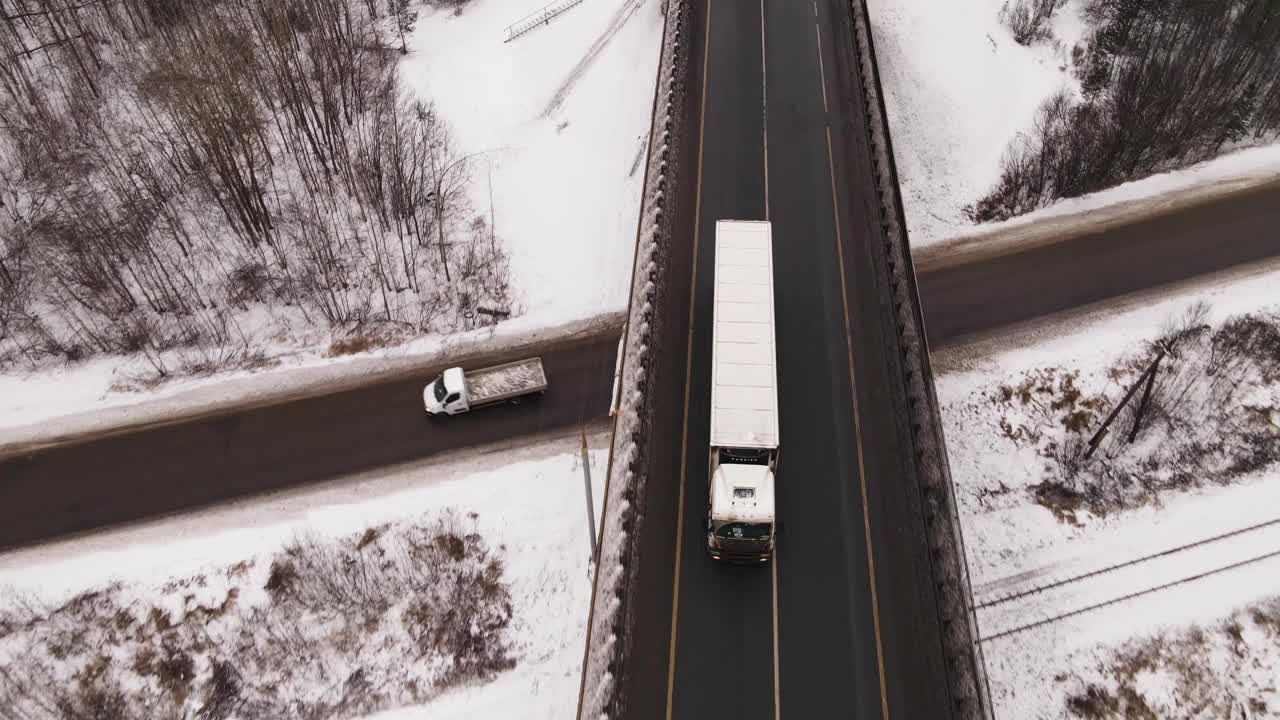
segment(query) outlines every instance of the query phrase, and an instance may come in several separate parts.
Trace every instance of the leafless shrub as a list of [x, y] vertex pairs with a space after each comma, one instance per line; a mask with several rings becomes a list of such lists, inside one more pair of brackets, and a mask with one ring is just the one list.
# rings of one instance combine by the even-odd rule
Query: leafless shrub
[[1121, 712], [1120, 699], [1106, 689], [1095, 684], [1090, 684], [1080, 693], [1070, 696], [1067, 700], [1067, 710], [1076, 716], [1090, 720], [1102, 720], [1115, 717]]
[[393, 345], [406, 339], [404, 329], [395, 326], [381, 325], [374, 325], [355, 328], [347, 334], [332, 340], [326, 353], [330, 357], [357, 354]]
[[1048, 31], [1044, 26], [1065, 0], [1011, 0], [1001, 7], [1000, 18], [1012, 31], [1016, 42], [1022, 45], [1028, 45], [1048, 38]]

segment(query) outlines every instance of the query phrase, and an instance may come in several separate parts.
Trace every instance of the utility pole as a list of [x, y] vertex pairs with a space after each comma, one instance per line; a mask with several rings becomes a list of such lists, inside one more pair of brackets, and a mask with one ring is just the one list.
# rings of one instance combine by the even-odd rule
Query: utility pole
[[589, 456], [584, 426], [581, 430], [581, 453], [585, 490], [588, 526], [590, 534], [591, 557], [593, 566], [598, 566], [598, 543], [595, 525], [592, 484], [591, 480]]
[[491, 219], [490, 223], [491, 245], [491, 250], [496, 256], [495, 223], [491, 170], [492, 170], [492, 164], [490, 161], [487, 165], [487, 172]]
[[1156, 357], [1152, 365], [1152, 369], [1148, 376], [1141, 399], [1128, 438], [1127, 443], [1132, 444], [1136, 438], [1147, 410], [1150, 397], [1158, 369], [1159, 364], [1164, 355], [1166, 349], [1162, 344], [1160, 353]]
[[1137, 433], [1142, 417], [1145, 412], [1159, 363], [1170, 350], [1169, 344], [1161, 342], [1156, 357], [1134, 384], [1130, 387], [1122, 399], [1106, 418], [1101, 426], [1090, 439], [1085, 456], [1086, 460], [1093, 454], [1107, 433], [1109, 427], [1119, 413], [1128, 403], [1138, 388], [1145, 384], [1146, 388], [1133, 426], [1127, 442], [1132, 443]]

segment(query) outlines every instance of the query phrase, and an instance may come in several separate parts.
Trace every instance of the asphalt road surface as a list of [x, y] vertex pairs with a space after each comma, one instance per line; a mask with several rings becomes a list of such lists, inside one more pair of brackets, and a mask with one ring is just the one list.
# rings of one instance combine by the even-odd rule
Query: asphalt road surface
[[931, 345], [938, 347], [957, 341], [962, 337], [1168, 283], [1172, 283], [1280, 254], [1280, 183], [1273, 183], [1205, 203], [1191, 204], [1133, 222], [1120, 223], [1089, 232], [1066, 235], [1048, 242], [1024, 244], [992, 251], [944, 255], [918, 265], [918, 284]]
[[[637, 632], [667, 646], [667, 664], [632, 663], [629, 697], [666, 700], [628, 706], [628, 718], [948, 718], [940, 635], [919, 512], [911, 510], [903, 409], [891, 390], [902, 386], [886, 344], [895, 329], [880, 286], [884, 262], [861, 97], [851, 57], [851, 22], [847, 2], [707, 0], [699, 5], [694, 35], [701, 122], [685, 401], [680, 424], [655, 423], [654, 447], [680, 448], [682, 461], [669, 479], [651, 475], [650, 484], [678, 480], [682, 502], [676, 528], [671, 617]], [[782, 528], [774, 561], [754, 568], [716, 564], [705, 552], [714, 248], [714, 223], [723, 219], [769, 219], [773, 223], [781, 426], [777, 499]], [[643, 530], [655, 544], [663, 523], [653, 521]]]
[[480, 367], [534, 355], [541, 356], [548, 375], [548, 391], [514, 406], [486, 408], [434, 421], [425, 416], [421, 399], [422, 386], [444, 368], [436, 367], [364, 387], [43, 449], [0, 457], [0, 548], [190, 508], [245, 495], [313, 482], [423, 458], [435, 453], [588, 422], [608, 414], [618, 337], [615, 332], [466, 359], [466, 367]]

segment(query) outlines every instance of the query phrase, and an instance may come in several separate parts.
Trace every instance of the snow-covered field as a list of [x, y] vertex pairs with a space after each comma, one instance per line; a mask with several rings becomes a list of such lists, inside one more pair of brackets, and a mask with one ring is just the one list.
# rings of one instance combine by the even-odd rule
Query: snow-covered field
[[1004, 0], [868, 0], [909, 234], [913, 247], [922, 248], [956, 238], [995, 233], [1051, 218], [1063, 218], [1117, 205], [1152, 204], [1170, 193], [1204, 192], [1280, 179], [1280, 146], [1270, 146], [1238, 151], [1184, 170], [1161, 174], [1074, 199], [1008, 221], [975, 226], [962, 215], [963, 208], [989, 192], [999, 178], [1001, 159], [1011, 141], [1032, 129], [1039, 106], [1058, 90], [1078, 91], [1079, 82], [1071, 73], [1071, 51], [1087, 32], [1082, 0], [1069, 0], [1050, 18], [1050, 40], [1026, 46], [1015, 43], [1011, 30], [999, 19]]
[[[641, 154], [648, 135], [662, 19], [658, 0], [592, 0], [509, 44], [504, 42], [506, 26], [544, 3], [472, 0], [461, 14], [424, 8], [408, 44], [410, 52], [400, 75], [410, 91], [433, 101], [466, 153], [476, 153], [470, 190], [475, 210], [493, 221], [510, 257], [514, 299], [523, 314], [498, 326], [497, 337], [538, 334], [625, 309], [643, 172]], [[159, 399], [165, 411], [217, 397], [222, 403], [255, 399], [267, 388], [292, 384], [287, 375], [296, 368], [329, 366], [326, 377], [367, 374], [378, 357], [419, 358], [489, 337], [490, 331], [416, 338], [407, 344], [333, 357], [330, 333], [317, 331], [312, 339], [291, 337], [263, 348], [267, 358], [263, 369], [173, 380], [155, 388], [135, 381], [149, 369], [143, 358], [104, 357], [68, 367], [34, 372], [15, 370], [0, 374], [0, 426], [13, 438], [42, 428], [26, 427], [44, 420], [73, 425], [68, 416], [105, 408], [127, 408]], [[128, 413], [100, 413], [88, 424], [100, 428]]]
[[[1050, 321], [1015, 338], [944, 350], [936, 356], [937, 387], [965, 538], [981, 634], [998, 718], [1130, 717], [1271, 717], [1280, 712], [1275, 672], [1280, 662], [1274, 599], [1280, 596], [1280, 465], [1280, 353], [1276, 352], [1280, 314], [1280, 264], [1270, 263], [1145, 297], [1121, 307]], [[1133, 414], [1122, 412], [1092, 460], [1081, 460], [1083, 445], [1145, 368], [1151, 342], [1165, 335], [1202, 302], [1209, 310], [1192, 324], [1206, 328], [1180, 341], [1178, 357], [1164, 360], [1152, 411], [1133, 445], [1125, 444]], [[1188, 402], [1179, 412], [1159, 404]]]
[[504, 45], [505, 27], [540, 7], [545, 1], [472, 0], [459, 17], [442, 9], [421, 17], [404, 73], [405, 81], [420, 95], [431, 98], [445, 114], [461, 145], [484, 154], [476, 172], [472, 198], [477, 208], [489, 208], [489, 179], [492, 183], [495, 227], [508, 244], [517, 296], [528, 314], [552, 323], [625, 308], [643, 176], [642, 151], [648, 135], [662, 23], [659, 0], [591, 0], [572, 9], [543, 26]]
[[[449, 668], [450, 657], [425, 654], [415, 663], [393, 621], [398, 604], [390, 608], [379, 630], [332, 642], [308, 622], [305, 639], [292, 637], [299, 647], [324, 650], [321, 657], [290, 657], [278, 688], [280, 697], [359, 697], [349, 679], [356, 672], [371, 685], [365, 696], [424, 697], [426, 704], [383, 711], [378, 718], [539, 718], [557, 720], [571, 716], [576, 705], [588, 601], [591, 592], [590, 559], [579, 436], [572, 434], [481, 450], [361, 475], [305, 489], [240, 501], [201, 512], [2, 554], [0, 559], [0, 697], [7, 697], [5, 681], [52, 668], [56, 681], [70, 685], [69, 675], [78, 668], [84, 686], [117, 678], [131, 691], [149, 667], [162, 680], [149, 690], [158, 697], [171, 691], [173, 661], [156, 666], [144, 644], [193, 661], [179, 683], [189, 716], [211, 697], [211, 663], [219, 656], [240, 662], [242, 697], [253, 697], [254, 678], [246, 672], [256, 656], [270, 657], [269, 640], [280, 641], [280, 625], [266, 625], [256, 633], [246, 620], [282, 621], [270, 609], [306, 584], [271, 583], [281, 562], [291, 560], [304, 571], [326, 556], [314, 548], [342, 548], [358, 557], [373, 547], [393, 560], [397, 542], [418, 528], [458, 537], [458, 557], [500, 561], [500, 584], [510, 597], [510, 623], [497, 635], [513, 665], [490, 681], [434, 686]], [[101, 623], [80, 622], [84, 633], [120, 631], [123, 637], [101, 648], [56, 633], [66, 628], [66, 604], [74, 598], [81, 618], [112, 611]], [[596, 425], [588, 433], [597, 525], [609, 441], [608, 426]], [[35, 602], [37, 622], [28, 627], [4, 622], [22, 618], [20, 601]], [[117, 661], [105, 676], [92, 673], [98, 651]], [[310, 562], [286, 551], [298, 540], [315, 554]], [[320, 717], [356, 717], [349, 702], [347, 711], [332, 708]], [[65, 606], [59, 621], [49, 621], [47, 608]], [[403, 599], [411, 608], [423, 590]], [[194, 635], [208, 644], [182, 644]], [[432, 545], [454, 550], [437, 537]], [[421, 684], [406, 689], [409, 678]]]

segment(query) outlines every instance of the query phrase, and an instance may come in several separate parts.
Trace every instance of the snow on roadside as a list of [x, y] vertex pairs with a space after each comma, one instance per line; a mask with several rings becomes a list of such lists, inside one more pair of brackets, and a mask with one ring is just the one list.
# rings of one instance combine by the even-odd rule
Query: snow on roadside
[[1114, 206], [1155, 205], [1163, 195], [1226, 190], [1280, 179], [1280, 144], [1244, 149], [1183, 169], [1156, 175], [1085, 196], [1060, 201], [1050, 207], [1004, 222], [975, 225], [965, 219], [961, 210], [987, 193], [1000, 177], [1000, 161], [1009, 143], [1032, 128], [1038, 107], [1059, 89], [1078, 90], [1079, 82], [1071, 75], [1071, 50], [1087, 33], [1082, 0], [1070, 0], [1054, 13], [1049, 25], [1053, 39], [1027, 47], [1018, 45], [998, 15], [1005, 0], [955, 0], [944, 4], [928, 0], [868, 0], [907, 224], [912, 246], [918, 249], [1011, 230], [1052, 218], [1063, 219]]
[[1072, 223], [1094, 223], [1102, 220], [1157, 212], [1171, 205], [1207, 199], [1251, 187], [1280, 181], [1280, 143], [1237, 150], [1208, 161], [1177, 170], [1157, 174], [1096, 193], [1060, 200], [1051, 206], [1004, 221], [977, 225], [960, 223], [945, 234], [912, 238], [913, 245], [926, 247], [929, 254], [943, 254], [960, 245], [971, 246], [975, 241], [994, 240], [995, 236], [1029, 230], [1034, 226], [1062, 228]]
[[424, 337], [402, 345], [329, 359], [317, 352], [295, 354], [275, 368], [253, 372], [243, 371], [176, 380], [142, 393], [112, 388], [125, 369], [114, 359], [102, 358], [67, 369], [25, 375], [0, 374], [0, 446], [46, 443], [72, 436], [99, 432], [127, 425], [173, 420], [180, 416], [226, 410], [252, 403], [263, 403], [308, 393], [331, 392], [382, 377], [417, 372], [442, 360], [620, 328], [624, 320], [619, 312], [548, 327], [535, 317], [523, 316], [490, 328], [443, 337]]
[[[1036, 502], [1030, 488], [1052, 476], [1057, 460], [1040, 452], [1044, 443], [1027, 443], [1025, 433], [1038, 428], [1023, 424], [998, 402], [1001, 386], [1016, 386], [1021, 379], [1046, 368], [1075, 374], [1072, 387], [1085, 399], [1103, 392], [1113, 403], [1128, 384], [1107, 372], [1164, 331], [1166, 321], [1201, 300], [1210, 304], [1209, 324], [1218, 329], [1229, 316], [1280, 311], [1280, 262], [1149, 295], [1127, 307], [1064, 320], [1057, 319], [1007, 347], [994, 347], [999, 340], [941, 350], [935, 362], [937, 387], [975, 596], [985, 600], [1070, 578], [1196, 541], [1280, 518], [1280, 466], [1269, 465], [1235, 478], [1230, 484], [1209, 484], [1158, 493], [1147, 504], [1097, 515], [1078, 509], [1067, 522]], [[1129, 639], [1183, 633], [1190, 622], [1212, 626], [1239, 608], [1280, 595], [1280, 560], [1273, 558], [983, 643], [998, 718], [1056, 718], [1068, 715], [1063, 704], [1098, 678], [1085, 668], [1113, 663], [1118, 647]], [[1264, 532], [1246, 547], [1237, 547], [1242, 539], [1196, 550], [1197, 563], [1135, 568], [1049, 593], [1060, 597], [1019, 601], [1036, 611], [1021, 617], [1004, 617], [999, 607], [978, 611], [992, 626], [978, 629], [987, 635], [1116, 599], [1216, 566], [1215, 553], [1225, 563], [1275, 552], [1274, 533]], [[1280, 646], [1273, 646], [1259, 662], [1275, 667], [1280, 663]], [[1155, 678], [1133, 680], [1150, 691], [1157, 705]], [[1270, 401], [1272, 425], [1280, 421], [1273, 385]], [[1055, 393], [1039, 401], [1045, 404], [1067, 395], [1055, 379]], [[1240, 397], [1242, 405], [1260, 401], [1257, 393]], [[1047, 443], [1062, 428], [1043, 427]], [[1157, 712], [1158, 717], [1184, 717], [1176, 712]], [[1017, 389], [1010, 405], [1018, 408]]]
[[[157, 589], [168, 580], [221, 569], [244, 560], [268, 558], [301, 533], [330, 538], [349, 535], [379, 524], [432, 518], [447, 510], [464, 519], [474, 512], [475, 531], [504, 557], [504, 578], [510, 587], [514, 608], [513, 635], [516, 666], [489, 685], [453, 689], [424, 708], [404, 710], [397, 717], [441, 717], [440, 712], [458, 712], [457, 717], [485, 716], [558, 719], [569, 716], [575, 709], [591, 581], [579, 436], [561, 436], [519, 445], [499, 446], [373, 472], [309, 488], [230, 503], [204, 511], [0, 554], [0, 586], [6, 592], [58, 604], [81, 592], [117, 581], [124, 583], [127, 595], [161, 603], [165, 594]], [[608, 427], [596, 424], [588, 435], [598, 525], [609, 440]], [[486, 708], [487, 715], [466, 714], [465, 708]]]

